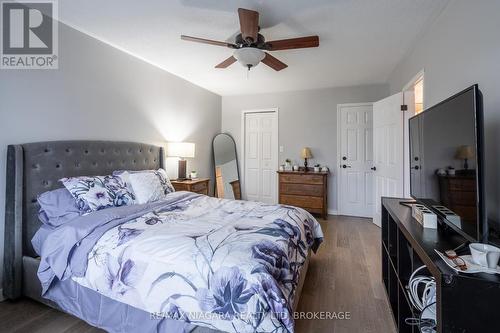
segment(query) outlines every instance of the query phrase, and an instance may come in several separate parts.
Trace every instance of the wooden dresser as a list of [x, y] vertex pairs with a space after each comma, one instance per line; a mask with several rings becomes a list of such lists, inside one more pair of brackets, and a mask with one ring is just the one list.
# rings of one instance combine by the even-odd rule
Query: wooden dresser
[[450, 175], [438, 176], [439, 178], [440, 199], [442, 204], [460, 216], [466, 221], [473, 222], [475, 223], [477, 219], [477, 213], [476, 209], [477, 201], [476, 180], [474, 174], [461, 174], [459, 169], [456, 175]]
[[300, 207], [310, 212], [319, 214], [326, 219], [327, 215], [327, 192], [328, 172], [298, 171], [278, 171], [279, 177], [279, 203], [293, 206]]
[[209, 178], [197, 178], [199, 179], [189, 180], [191, 179], [183, 180], [171, 180], [171, 182], [176, 191], [188, 191], [206, 195], [208, 195], [209, 183]]

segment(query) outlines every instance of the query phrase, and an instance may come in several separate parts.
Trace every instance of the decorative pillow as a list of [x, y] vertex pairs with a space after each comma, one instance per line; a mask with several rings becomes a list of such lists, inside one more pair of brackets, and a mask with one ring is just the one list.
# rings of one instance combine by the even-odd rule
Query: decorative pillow
[[159, 178], [165, 193], [166, 194], [171, 193], [176, 191], [171, 183], [169, 178], [165, 170], [161, 168], [157, 170], [156, 173]]
[[42, 223], [53, 227], [57, 227], [72, 220], [73, 219], [81, 215], [81, 211], [77, 204], [75, 199], [66, 188], [62, 188], [45, 192], [38, 196], [37, 200], [40, 206], [40, 209], [38, 215], [39, 219]]
[[119, 176], [123, 181], [130, 184], [134, 193], [136, 199], [136, 203], [141, 204], [152, 202], [164, 199], [167, 194], [175, 191], [164, 169], [159, 169], [157, 170], [131, 171], [117, 171], [113, 173]]
[[84, 176], [80, 177], [64, 178], [60, 180], [76, 200], [80, 210], [86, 213], [99, 210], [110, 207], [115, 207], [133, 204], [135, 199], [134, 195], [120, 177], [109, 175], [107, 176]]

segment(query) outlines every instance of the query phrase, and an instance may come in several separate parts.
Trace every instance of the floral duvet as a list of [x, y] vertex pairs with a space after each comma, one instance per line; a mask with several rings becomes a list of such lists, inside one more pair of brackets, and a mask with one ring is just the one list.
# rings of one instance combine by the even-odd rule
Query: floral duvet
[[[269, 205], [255, 202], [218, 199], [186, 192], [176, 192], [168, 195], [168, 201], [132, 214], [130, 219], [122, 218], [119, 223], [109, 224], [113, 216], [106, 215], [105, 223], [97, 223], [87, 232], [82, 232], [76, 247], [84, 246], [84, 241], [104, 225], [108, 225], [86, 251], [86, 269], [80, 271], [70, 262], [78, 253], [59, 256], [66, 259], [65, 268], [47, 270], [61, 279], [71, 278], [78, 283], [111, 298], [151, 313], [152, 319], [165, 317], [187, 321], [194, 324], [228, 332], [294, 332], [292, 308], [302, 266], [310, 249], [316, 250], [323, 237], [319, 223], [303, 209], [280, 205]], [[56, 261], [47, 255], [45, 268]]]

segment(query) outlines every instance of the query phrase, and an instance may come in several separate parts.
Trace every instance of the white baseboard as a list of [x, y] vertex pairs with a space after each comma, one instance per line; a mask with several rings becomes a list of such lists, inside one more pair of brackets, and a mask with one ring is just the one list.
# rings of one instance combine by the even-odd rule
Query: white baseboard
[[337, 210], [329, 209], [328, 210], [328, 215], [338, 215], [338, 211]]

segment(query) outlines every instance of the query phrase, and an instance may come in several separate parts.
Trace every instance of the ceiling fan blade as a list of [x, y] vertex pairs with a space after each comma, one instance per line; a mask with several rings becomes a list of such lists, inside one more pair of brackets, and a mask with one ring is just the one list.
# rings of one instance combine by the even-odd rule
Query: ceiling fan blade
[[288, 39], [280, 40], [270, 41], [266, 43], [266, 50], [272, 51], [294, 49], [304, 48], [317, 47], [319, 46], [319, 36], [307, 36], [309, 37], [304, 37]]
[[244, 40], [250, 43], [253, 43], [257, 41], [258, 32], [259, 28], [258, 26], [259, 22], [259, 13], [256, 11], [240, 8], [239, 7], [238, 12], [240, 23], [240, 29]]
[[213, 45], [219, 46], [223, 46], [231, 48], [237, 48], [235, 44], [225, 42], [217, 41], [201, 38], [183, 35], [181, 35], [181, 39], [187, 41], [195, 42]]
[[232, 56], [215, 66], [215, 68], [219, 68], [221, 69], [226, 68], [233, 64], [233, 63], [237, 61], [233, 56]]
[[288, 67], [288, 65], [287, 65], [276, 58], [267, 53], [266, 53], [264, 58], [261, 62], [272, 68], [277, 71], [279, 71], [283, 69]]

